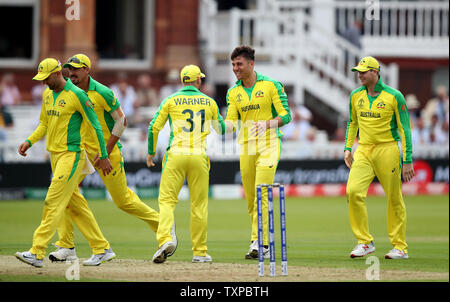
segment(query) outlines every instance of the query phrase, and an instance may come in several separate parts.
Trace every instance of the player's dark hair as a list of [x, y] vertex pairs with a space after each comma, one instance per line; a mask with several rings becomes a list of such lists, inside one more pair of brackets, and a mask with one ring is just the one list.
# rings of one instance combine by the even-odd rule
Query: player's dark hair
[[234, 60], [236, 57], [241, 56], [249, 60], [254, 61], [255, 59], [255, 50], [249, 46], [238, 46], [240, 47], [236, 47], [231, 54], [231, 60]]

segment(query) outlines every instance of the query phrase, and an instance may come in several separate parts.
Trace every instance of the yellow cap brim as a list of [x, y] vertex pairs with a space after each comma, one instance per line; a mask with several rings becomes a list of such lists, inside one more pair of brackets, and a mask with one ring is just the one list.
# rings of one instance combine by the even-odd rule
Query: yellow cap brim
[[79, 68], [86, 67], [84, 64], [71, 62], [70, 63], [66, 63], [62, 66], [65, 68], [69, 68], [67, 67], [71, 66], [75, 68]]
[[33, 80], [36, 80], [41, 81], [46, 79], [51, 74], [61, 70], [63, 68], [60, 66], [58, 66], [54, 71], [45, 73], [43, 72], [39, 73], [38, 71], [38, 73], [34, 78], [33, 76]]
[[354, 67], [350, 70], [354, 72], [354, 71], [365, 72], [371, 69], [372, 68], [370, 68], [363, 66], [355, 66], [357, 67]]
[[41, 81], [46, 79], [50, 74], [51, 73], [38, 73], [34, 78], [33, 76], [33, 80], [36, 80]]
[[200, 76], [201, 74], [201, 78], [205, 78], [206, 77], [205, 74], [201, 73]]

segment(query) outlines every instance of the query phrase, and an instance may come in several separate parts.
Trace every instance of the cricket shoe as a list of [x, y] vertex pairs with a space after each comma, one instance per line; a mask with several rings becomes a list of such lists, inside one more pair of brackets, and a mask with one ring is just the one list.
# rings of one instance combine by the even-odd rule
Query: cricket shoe
[[385, 255], [385, 259], [407, 259], [409, 258], [408, 253], [398, 249], [395, 248], [391, 250]]
[[199, 263], [212, 262], [212, 257], [210, 255], [206, 254], [206, 256], [193, 256], [192, 262], [195, 263]]
[[[245, 259], [258, 259], [259, 255], [258, 253], [259, 247], [258, 240], [254, 240], [250, 245], [249, 251], [248, 252], [245, 256]], [[269, 259], [270, 257], [270, 251], [268, 247], [263, 247], [263, 255], [265, 259]]]
[[49, 254], [49, 258], [52, 262], [57, 261], [73, 261], [78, 259], [77, 255], [76, 257], [76, 252], [74, 247], [72, 248], [62, 248], [55, 244], [52, 244], [56, 247], [56, 251], [52, 252]]
[[36, 258], [36, 254], [32, 254], [31, 252], [27, 251], [25, 252], [16, 252], [15, 256], [21, 261], [28, 264], [39, 268], [43, 266], [43, 259], [38, 259]]
[[168, 241], [159, 248], [153, 256], [152, 261], [155, 263], [162, 263], [166, 261], [167, 255], [174, 252], [176, 248], [175, 244], [171, 241]]
[[175, 252], [177, 248], [178, 244], [178, 242], [176, 234], [176, 226], [174, 221], [171, 231], [172, 241], [175, 247], [174, 247], [173, 251], [169, 252], [168, 252], [166, 256], [168, 257], [172, 256]]
[[359, 257], [363, 257], [375, 251], [375, 247], [373, 241], [368, 244], [357, 244], [350, 254], [350, 257], [353, 258]]
[[106, 252], [99, 254], [94, 254], [87, 260], [83, 262], [83, 265], [86, 266], [97, 266], [103, 263], [111, 260], [115, 258], [117, 256], [116, 255], [111, 248], [103, 250]]

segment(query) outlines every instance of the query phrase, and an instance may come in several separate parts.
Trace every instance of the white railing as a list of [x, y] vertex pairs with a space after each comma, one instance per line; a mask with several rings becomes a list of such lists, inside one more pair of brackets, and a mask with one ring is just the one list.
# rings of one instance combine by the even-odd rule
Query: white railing
[[379, 36], [403, 38], [405, 37], [418, 39], [422, 37], [437, 39], [448, 38], [448, 23], [449, 3], [446, 1], [397, 1], [390, 2], [386, 1], [378, 1], [379, 6], [373, 6], [370, 10], [373, 14], [367, 18], [366, 13], [370, 13], [365, 2], [366, 1], [336, 1], [335, 3], [337, 18], [337, 31], [342, 32], [350, 26], [355, 20], [359, 20], [363, 21], [363, 36]]
[[[285, 2], [277, 1], [267, 5], [264, 9], [250, 10], [233, 9], [228, 13], [212, 13], [207, 20], [210, 25], [207, 30], [201, 31], [201, 36], [206, 42], [206, 63], [207, 71], [217, 83], [225, 81], [230, 85], [234, 84], [235, 79], [229, 67], [225, 70], [217, 71], [222, 62], [229, 64], [229, 54], [236, 45], [250, 45], [256, 49], [257, 71], [273, 77], [287, 85], [294, 86], [294, 92], [289, 98], [302, 105], [305, 89], [336, 110], [342, 115], [347, 115], [348, 107], [348, 94], [360, 84], [354, 73], [350, 72], [350, 68], [358, 63], [361, 57], [365, 55], [362, 51], [334, 32], [326, 29], [314, 18], [304, 11], [306, 2], [294, 2], [287, 8]], [[395, 64], [388, 66], [381, 65], [383, 81], [397, 89], [398, 70]], [[217, 81], [217, 73], [223, 77]]]
[[[256, 10], [232, 10], [228, 12], [218, 12], [213, 0], [202, 0], [201, 5], [203, 13], [200, 17], [201, 23], [208, 26], [200, 26], [200, 36], [205, 42], [207, 50], [203, 52], [207, 68], [214, 82], [233, 84], [235, 80], [230, 68], [224, 68], [221, 63], [229, 64], [229, 54], [236, 45], [249, 44], [255, 48], [259, 62], [265, 62], [266, 66], [258, 64], [259, 71], [266, 70], [274, 77], [286, 84], [294, 85], [293, 99], [298, 103], [303, 103], [303, 90], [316, 87], [319, 80], [325, 79], [313, 93], [326, 102], [324, 91], [330, 91], [334, 98], [338, 98], [337, 105], [328, 104], [342, 112], [342, 97], [359, 85], [356, 77], [350, 71], [350, 67], [358, 62], [361, 57], [367, 55], [382, 56], [448, 57], [448, 11], [449, 5], [447, 1], [335, 1], [331, 0], [309, 1], [279, 0], [258, 0]], [[355, 19], [363, 20], [362, 49], [358, 49], [337, 34], [351, 26]], [[398, 71], [396, 65], [382, 66], [383, 81], [397, 89], [398, 84]], [[300, 79], [294, 83], [292, 79]], [[371, 16], [365, 15], [372, 12]]]
[[[365, 1], [335, 1], [337, 25], [336, 32], [341, 33], [347, 28], [352, 25], [355, 20], [361, 20], [363, 24], [361, 42], [364, 49], [376, 56], [381, 56], [449, 57], [448, 25], [449, 5], [448, 1], [375, 1], [375, 5], [368, 10]], [[374, 13], [367, 18], [366, 13]]]

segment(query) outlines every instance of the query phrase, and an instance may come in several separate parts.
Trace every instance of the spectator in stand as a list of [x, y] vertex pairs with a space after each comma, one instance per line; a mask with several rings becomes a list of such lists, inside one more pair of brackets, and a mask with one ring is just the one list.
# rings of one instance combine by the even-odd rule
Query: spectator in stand
[[359, 49], [361, 49], [362, 48], [360, 40], [361, 40], [361, 33], [363, 24], [361, 20], [355, 20], [352, 25], [345, 30], [342, 34], [342, 36]]
[[444, 120], [441, 124], [441, 126], [435, 130], [435, 139], [438, 144], [447, 145], [449, 144], [449, 125], [448, 120]]
[[124, 72], [120, 72], [117, 78], [117, 82], [110, 86], [114, 94], [121, 105], [124, 113], [127, 118], [128, 123], [129, 121], [129, 126], [134, 126], [135, 120], [134, 113], [135, 115], [135, 110], [136, 94], [135, 90], [132, 85], [128, 84], [128, 75]]
[[[361, 35], [363, 24], [361, 20], [355, 20], [352, 25], [349, 26], [345, 31], [341, 33], [342, 37], [344, 38], [353, 45], [359, 50], [363, 49], [362, 48], [361, 41]], [[347, 71], [349, 66], [354, 64], [358, 62], [353, 61], [349, 62], [352, 58], [349, 54], [349, 50], [345, 50], [344, 53], [344, 70]], [[353, 60], [357, 60], [357, 58], [353, 57]]]
[[136, 105], [135, 107], [159, 107], [160, 101], [158, 93], [156, 89], [152, 87], [152, 77], [148, 74], [144, 73], [139, 76], [137, 80], [138, 87], [136, 92], [137, 96]]
[[283, 137], [285, 140], [306, 141], [313, 141], [315, 132], [313, 127], [311, 126], [310, 122], [312, 119], [312, 114], [310, 110], [303, 105], [299, 105], [293, 110], [291, 110], [294, 114], [293, 120], [288, 124], [283, 127], [282, 131], [284, 135]]
[[32, 104], [37, 105], [41, 105], [42, 101], [42, 97], [43, 93], [47, 86], [42, 83], [38, 83], [37, 85], [33, 86], [31, 90], [32, 100]]
[[154, 108], [155, 113], [161, 102], [157, 90], [151, 86], [152, 80], [151, 75], [144, 73], [139, 76], [137, 80], [136, 101], [134, 104], [134, 108], [135, 112], [134, 117], [134, 122], [136, 127], [145, 126], [146, 129], [150, 121], [148, 114], [148, 109]]
[[410, 120], [411, 128], [412, 130], [417, 122], [417, 121], [421, 114], [420, 105], [420, 103], [417, 98], [415, 94], [409, 94], [405, 96], [406, 105], [408, 110]]
[[11, 73], [5, 73], [2, 78], [2, 80], [0, 83], [0, 103], [2, 103], [5, 107], [17, 105], [20, 103], [21, 99], [21, 95], [19, 90], [15, 83], [15, 79], [13, 74]]
[[423, 111], [423, 118], [424, 116], [426, 126], [430, 126], [432, 122], [432, 118], [435, 113], [438, 119], [439, 124], [445, 120], [447, 115], [449, 111], [449, 99], [447, 87], [442, 85], [436, 88], [436, 97], [429, 100], [426, 105]]
[[419, 116], [417, 119], [415, 124], [411, 131], [412, 141], [413, 146], [421, 145], [425, 145], [429, 143], [430, 141], [430, 132], [428, 128], [426, 128], [423, 119]]
[[448, 143], [448, 123], [446, 119], [445, 119], [441, 122], [437, 114], [433, 114], [432, 118], [431, 119], [431, 124], [429, 128], [430, 134], [430, 141], [431, 143], [440, 144], [444, 144]]
[[13, 127], [14, 125], [12, 116], [3, 106], [1, 102], [0, 103], [0, 141], [6, 141], [7, 137], [6, 133], [4, 130], [4, 129]]
[[160, 101], [162, 101], [169, 96], [174, 93], [181, 89], [182, 87], [179, 76], [179, 71], [176, 69], [172, 69], [168, 72], [166, 80], [168, 82], [163, 86], [161, 87], [160, 92]]

